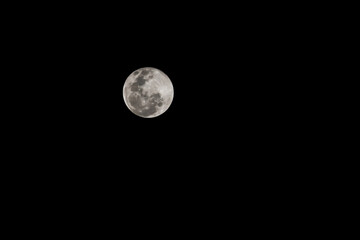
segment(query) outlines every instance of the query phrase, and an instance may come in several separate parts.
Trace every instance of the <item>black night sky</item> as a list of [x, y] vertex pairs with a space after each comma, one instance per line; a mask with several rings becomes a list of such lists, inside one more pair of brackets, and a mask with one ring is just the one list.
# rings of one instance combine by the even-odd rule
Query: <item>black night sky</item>
[[[13, 141], [22, 146], [18, 155], [25, 154], [36, 160], [32, 163], [24, 162], [24, 166], [51, 176], [58, 176], [65, 173], [69, 180], [77, 182], [77, 177], [94, 182], [106, 182], [109, 189], [125, 179], [135, 186], [156, 184], [168, 189], [184, 186], [190, 189], [210, 189], [209, 185], [224, 181], [227, 188], [231, 189], [239, 178], [251, 184], [275, 178], [276, 172], [281, 173], [286, 159], [297, 154], [294, 137], [303, 127], [299, 122], [302, 116], [293, 110], [299, 104], [294, 96], [298, 93], [296, 81], [300, 79], [299, 64], [292, 59], [302, 47], [292, 42], [296, 37], [292, 31], [296, 24], [287, 20], [288, 16], [276, 14], [265, 6], [221, 7], [208, 5], [204, 7], [168, 5], [169, 11], [156, 10], [153, 6], [138, 8], [119, 6], [102, 6], [88, 4], [68, 7], [50, 7], [37, 11], [24, 11], [23, 17], [10, 20], [14, 25], [11, 42], [14, 46], [11, 61], [16, 63], [13, 78], [21, 97], [13, 100], [18, 104], [12, 116], [16, 131]], [[153, 67], [161, 70], [168, 75], [174, 85], [174, 99], [169, 109], [161, 116], [151, 119], [140, 118], [129, 111], [124, 102], [122, 94], [123, 85], [129, 74], [140, 67]]]

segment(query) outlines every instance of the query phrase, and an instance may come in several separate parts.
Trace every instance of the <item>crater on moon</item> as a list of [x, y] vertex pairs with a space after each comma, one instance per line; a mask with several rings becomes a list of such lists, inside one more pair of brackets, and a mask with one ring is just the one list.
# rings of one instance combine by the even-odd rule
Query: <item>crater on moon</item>
[[174, 93], [172, 84], [168, 76], [160, 70], [155, 68], [147, 67], [145, 68], [141, 68], [133, 72], [129, 76], [126, 80], [123, 88], [123, 92], [124, 100], [128, 108], [135, 114], [142, 117], [149, 118], [158, 116], [164, 113], [168, 109], [172, 102]]

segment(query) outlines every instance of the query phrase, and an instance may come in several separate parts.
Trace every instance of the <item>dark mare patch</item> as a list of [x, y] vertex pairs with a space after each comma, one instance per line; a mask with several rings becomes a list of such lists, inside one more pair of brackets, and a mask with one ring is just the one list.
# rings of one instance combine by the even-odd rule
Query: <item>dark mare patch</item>
[[148, 70], [144, 69], [143, 71], [142, 69], [142, 75], [146, 76], [147, 75], [150, 73], [150, 70]]
[[140, 75], [140, 76], [136, 78], [136, 82], [138, 85], [139, 86], [144, 85], [146, 81], [144, 78], [144, 76]]
[[141, 103], [140, 98], [140, 97], [133, 94], [132, 93], [129, 97], [129, 101], [130, 105], [136, 109], [140, 108]]

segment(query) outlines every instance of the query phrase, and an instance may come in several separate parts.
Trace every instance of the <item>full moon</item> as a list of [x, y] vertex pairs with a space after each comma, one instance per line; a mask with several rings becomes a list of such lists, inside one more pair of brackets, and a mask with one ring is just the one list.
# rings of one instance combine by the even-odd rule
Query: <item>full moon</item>
[[125, 103], [129, 110], [138, 116], [146, 118], [151, 118], [156, 117], [164, 113], [170, 106], [173, 100], [174, 92], [172, 83], [168, 76], [160, 70], [155, 68], [149, 67], [145, 67], [136, 70], [129, 75], [125, 82], [123, 89], [123, 95]]

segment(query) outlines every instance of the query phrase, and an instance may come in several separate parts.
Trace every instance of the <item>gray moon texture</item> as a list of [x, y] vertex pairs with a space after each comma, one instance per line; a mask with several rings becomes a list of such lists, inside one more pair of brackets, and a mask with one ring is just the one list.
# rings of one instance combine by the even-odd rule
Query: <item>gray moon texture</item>
[[124, 84], [123, 91], [123, 95], [125, 103], [128, 108], [132, 112], [136, 115], [145, 118], [151, 118], [156, 117], [164, 113], [170, 106], [173, 100], [174, 95], [174, 91], [172, 83], [168, 76], [165, 73], [158, 69], [150, 67], [145, 67], [136, 70], [129, 75]]

